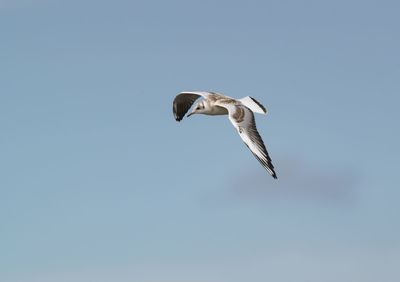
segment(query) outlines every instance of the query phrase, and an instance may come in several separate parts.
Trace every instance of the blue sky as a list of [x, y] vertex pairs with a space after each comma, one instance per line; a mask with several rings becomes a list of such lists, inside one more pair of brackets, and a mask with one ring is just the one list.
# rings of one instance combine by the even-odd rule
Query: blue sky
[[[0, 118], [1, 138], [0, 218], [2, 223], [0, 235], [0, 281], [130, 281], [159, 282], [176, 281], [195, 282], [256, 281], [396, 281], [400, 279], [399, 167], [400, 37], [399, 4], [395, 1], [252, 1], [233, 3], [229, 1], [0, 1]], [[176, 94], [185, 90], [217, 91], [236, 98], [251, 95], [268, 107], [268, 116], [256, 115], [257, 126], [275, 165], [279, 180], [272, 179], [246, 148], [226, 117], [194, 116], [177, 124], [172, 116], [172, 101]]]

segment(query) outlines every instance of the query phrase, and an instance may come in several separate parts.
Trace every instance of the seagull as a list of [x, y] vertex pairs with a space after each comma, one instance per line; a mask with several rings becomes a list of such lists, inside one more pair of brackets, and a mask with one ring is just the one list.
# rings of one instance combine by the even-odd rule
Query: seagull
[[194, 91], [186, 91], [178, 94], [173, 101], [173, 111], [176, 121], [180, 122], [193, 104], [198, 98], [202, 97], [205, 99], [195, 104], [191, 112], [186, 117], [196, 114], [217, 115], [228, 115], [231, 122], [246, 145], [257, 159], [273, 178], [277, 178], [271, 159], [266, 149], [262, 139], [257, 130], [253, 112], [263, 114], [267, 113], [265, 107], [251, 96], [247, 96], [241, 99], [236, 99], [220, 94], [214, 92]]

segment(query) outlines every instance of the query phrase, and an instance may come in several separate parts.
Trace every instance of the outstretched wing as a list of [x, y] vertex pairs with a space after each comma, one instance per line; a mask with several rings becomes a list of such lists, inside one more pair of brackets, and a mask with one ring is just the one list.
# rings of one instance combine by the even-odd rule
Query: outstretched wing
[[244, 105], [237, 103], [223, 104], [219, 104], [217, 101], [216, 105], [223, 107], [227, 109], [229, 113], [229, 118], [234, 127], [236, 128], [240, 136], [246, 145], [251, 151], [256, 158], [263, 166], [272, 176], [273, 178], [277, 178], [271, 159], [266, 149], [263, 141], [257, 130], [254, 115], [252, 111]]
[[267, 112], [266, 108], [259, 102], [257, 100], [250, 96], [246, 96], [246, 97], [239, 99], [238, 100], [252, 111], [258, 113], [262, 114], [266, 114]]
[[181, 121], [189, 109], [198, 98], [202, 96], [203, 95], [191, 92], [182, 92], [176, 96], [173, 102], [173, 111], [176, 121]]
[[192, 91], [184, 91], [186, 92], [182, 92], [176, 96], [173, 102], [173, 111], [176, 121], [180, 121], [182, 120], [184, 116], [193, 104], [199, 97], [202, 97], [206, 99], [210, 98], [212, 99], [216, 99], [222, 97], [228, 97], [223, 95], [212, 92]]

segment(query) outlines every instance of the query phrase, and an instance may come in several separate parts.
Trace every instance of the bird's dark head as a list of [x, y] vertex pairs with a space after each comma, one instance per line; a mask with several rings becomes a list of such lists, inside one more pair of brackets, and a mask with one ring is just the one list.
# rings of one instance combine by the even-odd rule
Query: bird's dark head
[[204, 106], [204, 101], [199, 101], [201, 102], [196, 103], [194, 106], [192, 111], [186, 116], [189, 117], [194, 114], [204, 114], [206, 111], [205, 104]]

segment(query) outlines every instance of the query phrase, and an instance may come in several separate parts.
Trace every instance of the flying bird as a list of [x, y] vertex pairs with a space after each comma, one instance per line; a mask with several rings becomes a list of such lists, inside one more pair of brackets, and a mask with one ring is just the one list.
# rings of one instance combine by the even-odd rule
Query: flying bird
[[248, 96], [241, 99], [236, 99], [220, 94], [212, 92], [192, 91], [182, 92], [176, 96], [173, 102], [173, 111], [176, 121], [180, 122], [193, 104], [198, 98], [203, 97], [204, 99], [194, 105], [193, 110], [186, 116], [188, 117], [194, 114], [219, 115], [228, 115], [231, 122], [248, 148], [267, 171], [271, 174], [273, 178], [277, 178], [271, 159], [266, 149], [263, 141], [257, 130], [253, 112], [262, 114], [266, 114], [267, 112], [264, 106], [252, 97]]

